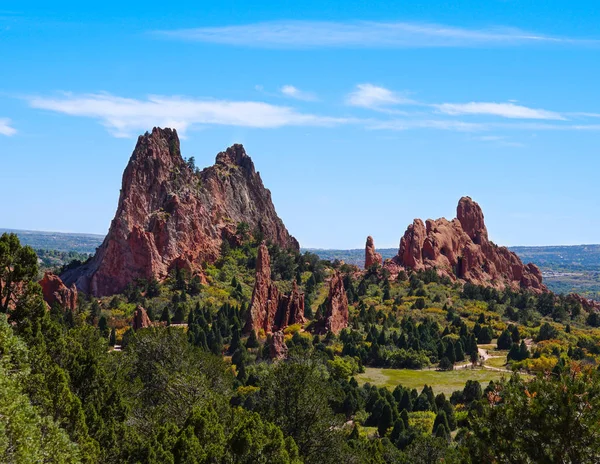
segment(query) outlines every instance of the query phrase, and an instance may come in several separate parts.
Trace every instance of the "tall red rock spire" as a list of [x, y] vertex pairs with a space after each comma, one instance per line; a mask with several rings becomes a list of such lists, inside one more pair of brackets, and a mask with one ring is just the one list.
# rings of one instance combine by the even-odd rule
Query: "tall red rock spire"
[[252, 298], [245, 327], [245, 332], [262, 330], [266, 333], [275, 332], [293, 324], [301, 324], [305, 322], [304, 315], [304, 294], [300, 292], [295, 281], [290, 295], [282, 295], [271, 279], [270, 256], [266, 245], [263, 241], [259, 247], [256, 264], [256, 275]]
[[377, 264], [382, 265], [382, 258], [381, 254], [377, 253], [374, 245], [374, 241], [372, 237], [368, 236], [366, 241], [365, 250], [365, 266], [364, 264], [365, 269], [369, 269], [372, 265]]

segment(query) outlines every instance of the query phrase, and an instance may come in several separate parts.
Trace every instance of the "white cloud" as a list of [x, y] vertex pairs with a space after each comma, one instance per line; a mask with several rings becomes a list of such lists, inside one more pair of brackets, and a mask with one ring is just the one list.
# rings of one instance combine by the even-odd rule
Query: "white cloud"
[[221, 125], [260, 128], [276, 128], [286, 126], [331, 126], [353, 122], [351, 119], [330, 117], [301, 113], [290, 107], [273, 105], [261, 102], [249, 101], [205, 100], [168, 96], [150, 96], [145, 100], [119, 97], [108, 94], [92, 94], [78, 95], [66, 94], [59, 97], [32, 97], [28, 99], [30, 107], [53, 111], [74, 116], [87, 117], [100, 120], [116, 137], [127, 137], [154, 126], [173, 127], [184, 133], [191, 125]]
[[488, 129], [487, 125], [483, 124], [460, 121], [452, 120], [427, 120], [397, 119], [395, 120], [374, 122], [369, 125], [369, 128], [381, 130], [393, 130], [428, 129], [463, 132], [473, 132], [484, 131]]
[[10, 136], [15, 135], [17, 131], [11, 125], [11, 120], [7, 118], [0, 118], [0, 133], [1, 135]]
[[476, 102], [471, 102], [467, 103], [446, 103], [433, 105], [441, 112], [450, 115], [485, 115], [498, 116], [506, 118], [521, 119], [561, 120], [565, 119], [561, 114], [552, 111], [530, 108], [512, 103]]
[[183, 40], [249, 47], [272, 48], [382, 48], [463, 47], [494, 46], [532, 44], [568, 44], [597, 45], [600, 41], [548, 36], [512, 28], [498, 27], [471, 29], [442, 25], [411, 22], [384, 22], [364, 21], [342, 22], [310, 21], [271, 21], [244, 25], [155, 31], [157, 35]]
[[299, 100], [308, 101], [316, 101], [317, 99], [316, 95], [311, 92], [303, 91], [294, 86], [290, 85], [284, 85], [280, 90], [281, 93], [286, 96], [292, 98]]
[[356, 85], [356, 89], [346, 97], [346, 103], [351, 106], [359, 107], [378, 110], [384, 110], [388, 111], [390, 106], [399, 105], [405, 105], [416, 104], [416, 102], [402, 95], [392, 91], [386, 88], [367, 83]]

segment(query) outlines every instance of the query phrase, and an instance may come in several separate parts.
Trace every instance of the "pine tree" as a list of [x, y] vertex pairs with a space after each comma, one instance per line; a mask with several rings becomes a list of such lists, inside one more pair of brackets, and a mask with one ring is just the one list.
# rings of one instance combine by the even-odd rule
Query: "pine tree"
[[100, 332], [103, 337], [108, 337], [109, 333], [108, 323], [106, 318], [104, 315], [100, 317], [98, 325], [98, 328]]
[[246, 343], [247, 348], [256, 348], [260, 345], [259, 344], [256, 333], [253, 329], [250, 333], [250, 334]]
[[384, 437], [387, 431], [392, 424], [393, 417], [392, 412], [390, 405], [386, 402], [385, 406], [383, 408], [381, 416], [377, 425], [378, 429], [378, 433], [380, 437]]
[[159, 320], [161, 322], [165, 322], [168, 327], [171, 323], [171, 319], [170, 312], [168, 306], [165, 306], [163, 309], [161, 316]]

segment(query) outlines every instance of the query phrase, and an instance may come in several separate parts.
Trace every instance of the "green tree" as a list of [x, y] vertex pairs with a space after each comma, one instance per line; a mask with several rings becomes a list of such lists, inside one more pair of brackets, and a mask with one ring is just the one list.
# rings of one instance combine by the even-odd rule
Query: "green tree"
[[332, 463], [339, 462], [342, 448], [342, 437], [340, 428], [343, 418], [335, 416], [329, 404], [329, 399], [333, 393], [325, 372], [321, 368], [319, 363], [310, 359], [292, 359], [287, 362], [275, 364], [259, 381], [260, 393], [257, 403], [257, 408], [263, 418], [279, 426], [286, 435], [294, 439], [306, 463]]
[[38, 270], [38, 259], [34, 250], [28, 246], [21, 246], [20, 242], [16, 234], [12, 233], [3, 233], [0, 237], [0, 310], [5, 313], [8, 311], [10, 305], [15, 305], [17, 297], [17, 289], [20, 283], [30, 281], [36, 278]]
[[388, 429], [392, 426], [393, 420], [393, 416], [391, 406], [387, 402], [384, 407], [380, 418], [377, 425], [378, 429], [378, 433], [380, 437], [384, 437], [386, 434]]
[[488, 396], [488, 400], [481, 414], [473, 418], [471, 438], [466, 444], [473, 462], [542, 463], [584, 463], [600, 462], [600, 379], [597, 371], [574, 363], [562, 374], [551, 376], [539, 376], [532, 380], [527, 380], [515, 374], [510, 380], [500, 381]]
[[28, 350], [23, 341], [14, 335], [6, 320], [6, 316], [0, 316], [0, 418], [0, 461], [8, 463], [74, 463], [81, 462], [79, 446], [71, 441], [66, 432], [49, 416], [41, 416], [24, 389], [30, 375], [29, 356]]

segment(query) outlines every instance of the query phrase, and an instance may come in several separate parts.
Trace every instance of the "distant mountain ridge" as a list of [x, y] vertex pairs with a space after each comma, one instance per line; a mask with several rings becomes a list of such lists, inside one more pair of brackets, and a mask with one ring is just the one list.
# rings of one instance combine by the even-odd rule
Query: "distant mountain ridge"
[[[600, 244], [584, 244], [586, 245], [548, 246], [516, 246], [507, 248], [516, 253], [525, 261], [531, 261], [537, 265], [544, 271], [560, 272], [593, 271], [600, 271]], [[0, 228], [0, 233], [16, 233], [19, 237], [21, 242], [34, 248], [69, 252], [73, 251], [81, 253], [94, 253], [97, 247], [100, 246], [105, 237], [104, 235], [87, 233], [68, 233], [48, 231], [38, 231], [4, 228]], [[330, 260], [340, 259], [349, 264], [363, 266], [365, 255], [365, 248], [349, 249], [330, 249], [306, 247], [301, 248], [301, 252], [310, 252], [318, 255], [321, 259]], [[398, 248], [377, 248], [377, 252], [381, 254], [384, 260], [393, 258], [398, 253]]]
[[55, 250], [65, 252], [74, 252], [90, 254], [94, 254], [97, 247], [99, 247], [104, 239], [104, 235], [85, 233], [69, 233], [46, 231], [37, 231], [0, 228], [0, 235], [4, 233], [16, 233], [22, 244], [30, 246], [35, 249]]

